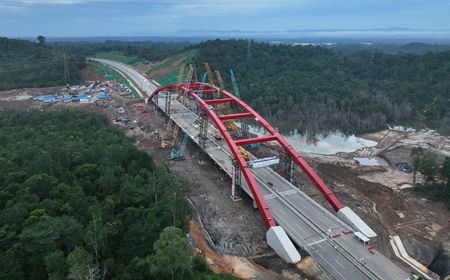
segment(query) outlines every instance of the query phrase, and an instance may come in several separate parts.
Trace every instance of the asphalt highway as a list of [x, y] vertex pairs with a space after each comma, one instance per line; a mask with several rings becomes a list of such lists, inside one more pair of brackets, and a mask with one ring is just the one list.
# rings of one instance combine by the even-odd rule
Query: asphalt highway
[[[398, 266], [375, 249], [369, 250], [368, 246], [357, 240], [354, 236], [350, 227], [299, 189], [270, 168], [252, 169], [256, 180], [277, 223], [283, 228], [294, 243], [308, 252], [333, 279], [383, 279], [402, 280], [408, 278], [408, 273]], [[208, 139], [204, 148], [205, 152], [230, 176], [232, 163], [230, 151], [224, 141], [214, 139], [215, 129], [211, 124], [208, 130]], [[170, 117], [184, 132], [188, 133], [193, 141], [199, 144], [198, 134], [199, 130], [195, 123], [196, 115], [172, 97]], [[143, 89], [147, 95], [151, 94], [157, 87], [154, 83], [132, 68], [121, 63], [113, 61], [98, 59], [97, 61], [109, 65], [127, 76]], [[160, 92], [160, 97], [156, 99], [158, 107], [164, 111], [165, 98]], [[251, 193], [244, 179], [242, 179], [243, 190], [251, 197]], [[233, 203], [231, 199], [228, 203]]]

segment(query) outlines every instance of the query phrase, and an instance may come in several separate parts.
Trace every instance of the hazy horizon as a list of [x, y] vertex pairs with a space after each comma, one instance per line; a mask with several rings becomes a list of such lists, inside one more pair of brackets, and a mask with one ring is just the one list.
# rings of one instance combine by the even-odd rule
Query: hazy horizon
[[450, 8], [450, 2], [441, 0], [425, 1], [421, 0], [399, 1], [377, 0], [350, 0], [345, 2], [334, 0], [262, 0], [256, 1], [222, 0], [213, 1], [201, 0], [152, 0], [148, 1], [142, 0], [125, 1], [120, 0], [0, 0], [0, 36], [13, 37], [33, 37], [41, 34], [48, 37], [90, 37], [177, 36], [181, 37], [198, 36], [276, 37], [349, 38], [405, 38], [450, 40], [450, 22], [447, 15]]

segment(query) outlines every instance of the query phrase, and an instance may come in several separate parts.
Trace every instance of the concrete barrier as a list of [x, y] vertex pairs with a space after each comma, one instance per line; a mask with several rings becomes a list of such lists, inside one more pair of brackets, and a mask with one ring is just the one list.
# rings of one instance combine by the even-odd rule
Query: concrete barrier
[[271, 228], [267, 231], [266, 236], [267, 242], [270, 247], [284, 260], [288, 263], [296, 263], [300, 261], [301, 257], [294, 245], [287, 235], [283, 228], [279, 226], [276, 226]]
[[377, 235], [360, 217], [350, 208], [346, 206], [342, 208], [337, 212], [337, 216], [343, 221], [354, 228], [355, 230], [360, 232], [369, 238], [373, 238], [377, 237]]

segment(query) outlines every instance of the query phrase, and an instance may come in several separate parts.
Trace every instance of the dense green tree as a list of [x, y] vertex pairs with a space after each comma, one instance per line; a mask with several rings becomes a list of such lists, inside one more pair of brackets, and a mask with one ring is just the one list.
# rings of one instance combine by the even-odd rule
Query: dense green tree
[[228, 89], [232, 88], [229, 82], [229, 69], [233, 68], [237, 78], [242, 99], [247, 102], [265, 117], [269, 118], [278, 128], [287, 132], [297, 129], [302, 132], [307, 131], [326, 133], [330, 131], [340, 130], [346, 133], [359, 133], [386, 128], [387, 124], [426, 125], [435, 127], [444, 133], [449, 133], [450, 109], [450, 84], [447, 78], [450, 74], [450, 51], [423, 54], [419, 55], [402, 53], [388, 54], [380, 50], [368, 50], [344, 54], [325, 47], [281, 45], [253, 42], [250, 46], [251, 56], [247, 55], [249, 51], [248, 41], [240, 40], [210, 40], [193, 47], [198, 50], [194, 63], [200, 68], [204, 61], [208, 61], [212, 68], [220, 70]]
[[160, 279], [169, 279], [173, 280], [178, 279], [188, 279], [191, 277], [192, 269], [192, 250], [186, 238], [182, 235], [182, 231], [178, 228], [174, 227], [167, 227], [162, 232], [159, 238], [154, 245], [155, 252], [151, 259], [152, 263], [151, 270], [153, 275]]
[[104, 53], [115, 52], [136, 59], [130, 59], [128, 63], [133, 64], [140, 61], [157, 62], [162, 60], [192, 44], [186, 41], [182, 42], [163, 42], [141, 41], [130, 42], [114, 41], [108, 41], [106, 42], [59, 42], [51, 44], [56, 48], [69, 53], [79, 56], [93, 56], [99, 53]]
[[[11, 39], [0, 37], [0, 90], [28, 87], [40, 87], [65, 85], [64, 74], [64, 58], [63, 53], [45, 42], [44, 36], [39, 36], [36, 43], [24, 40]], [[66, 59], [71, 79], [73, 83], [81, 82], [81, 71], [86, 65], [84, 56], [66, 55]]]
[[95, 269], [93, 258], [93, 256], [82, 247], [78, 247], [67, 256], [67, 262], [69, 266], [69, 278], [76, 280], [86, 280], [84, 279], [95, 280], [99, 278], [93, 276], [97, 276], [98, 271], [94, 271]]
[[45, 45], [46, 41], [45, 37], [41, 35], [40, 34], [37, 38], [38, 43], [41, 45]]
[[48, 279], [51, 280], [60, 280], [67, 279], [68, 266], [66, 261], [66, 257], [63, 251], [59, 250], [54, 250], [56, 251], [51, 252], [45, 256], [45, 267], [48, 274]]
[[[175, 275], [182, 275], [186, 279], [201, 279], [206, 270], [190, 262], [192, 252], [180, 229], [165, 232], [175, 232], [177, 238], [170, 244], [163, 243], [165, 234], [160, 235], [164, 228], [174, 225], [187, 231], [190, 210], [183, 196], [188, 190], [188, 184], [172, 174], [164, 167], [156, 165], [148, 154], [138, 151], [125, 135], [109, 126], [105, 118], [99, 115], [80, 112], [39, 112], [1, 111], [0, 116], [0, 163], [6, 172], [0, 172], [0, 279], [160, 279], [158, 275], [165, 275], [160, 262], [169, 259], [182, 264]], [[44, 166], [41, 161], [42, 153], [51, 158]], [[169, 252], [173, 245], [177, 246], [175, 255]], [[152, 264], [160, 267], [152, 275]], [[152, 256], [157, 256], [157, 261], [152, 262]]]
[[436, 155], [430, 152], [426, 153], [425, 153], [420, 163], [419, 170], [425, 177], [427, 183], [432, 180], [433, 180], [434, 176], [438, 173], [438, 165], [436, 157]]

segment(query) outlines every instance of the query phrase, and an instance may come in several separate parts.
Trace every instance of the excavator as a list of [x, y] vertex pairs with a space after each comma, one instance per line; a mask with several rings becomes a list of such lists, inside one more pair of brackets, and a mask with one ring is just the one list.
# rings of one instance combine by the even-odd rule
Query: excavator
[[250, 160], [249, 154], [245, 151], [245, 149], [240, 146], [239, 145], [239, 150], [245, 160], [248, 161]]

